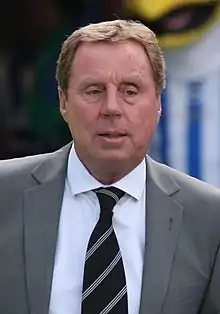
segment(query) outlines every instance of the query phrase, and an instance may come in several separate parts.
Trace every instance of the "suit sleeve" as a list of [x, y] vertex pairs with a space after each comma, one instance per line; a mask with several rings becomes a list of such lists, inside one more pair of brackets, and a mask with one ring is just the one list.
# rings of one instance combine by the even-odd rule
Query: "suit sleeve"
[[200, 314], [220, 314], [220, 243], [219, 243], [213, 268], [212, 273], [209, 284], [207, 290], [201, 309]]

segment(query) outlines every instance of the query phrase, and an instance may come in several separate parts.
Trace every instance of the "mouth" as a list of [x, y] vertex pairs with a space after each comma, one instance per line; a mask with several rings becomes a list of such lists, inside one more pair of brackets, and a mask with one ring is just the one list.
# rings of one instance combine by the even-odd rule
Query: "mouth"
[[156, 21], [143, 20], [139, 18], [140, 21], [145, 24], [149, 27], [159, 35], [167, 34], [179, 34], [198, 29], [209, 21], [216, 9], [219, 4], [216, 0], [206, 4], [190, 5], [181, 6], [173, 10]]
[[117, 138], [121, 138], [126, 136], [126, 134], [115, 134], [109, 133], [105, 133], [103, 134], [99, 134], [99, 136], [109, 138], [114, 138], [112, 139]]
[[99, 139], [101, 139], [104, 143], [109, 144], [122, 144], [122, 143], [127, 136], [127, 134], [122, 132], [103, 132], [98, 134]]

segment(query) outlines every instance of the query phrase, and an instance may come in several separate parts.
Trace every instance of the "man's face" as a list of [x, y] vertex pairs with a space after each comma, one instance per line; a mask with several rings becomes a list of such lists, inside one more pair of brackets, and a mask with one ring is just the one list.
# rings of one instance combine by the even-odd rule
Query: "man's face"
[[80, 45], [76, 53], [72, 66], [67, 96], [64, 95], [62, 91], [59, 91], [61, 113], [68, 124], [74, 140], [76, 152], [82, 161], [86, 158], [98, 163], [106, 163], [106, 165], [117, 164], [122, 166], [127, 163], [137, 165], [146, 155], [148, 146], [157, 125], [160, 109], [160, 98], [156, 93], [156, 91], [150, 64], [142, 46], [137, 43], [129, 41], [121, 43], [84, 43]]

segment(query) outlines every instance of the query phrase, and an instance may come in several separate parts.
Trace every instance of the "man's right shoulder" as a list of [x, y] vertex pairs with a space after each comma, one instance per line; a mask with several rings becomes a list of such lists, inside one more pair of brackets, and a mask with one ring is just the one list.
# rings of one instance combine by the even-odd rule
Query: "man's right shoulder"
[[4, 160], [0, 160], [0, 180], [4, 179], [6, 177], [10, 177], [12, 178], [26, 173], [27, 174], [31, 172], [41, 163], [45, 160], [49, 158], [54, 153], [44, 153], [46, 154], [42, 154], [29, 156]]

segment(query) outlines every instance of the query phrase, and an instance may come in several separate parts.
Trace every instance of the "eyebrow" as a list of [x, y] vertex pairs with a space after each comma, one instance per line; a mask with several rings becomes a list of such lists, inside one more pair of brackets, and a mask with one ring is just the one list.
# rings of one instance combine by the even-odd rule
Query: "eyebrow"
[[[105, 82], [102, 77], [98, 77], [86, 76], [81, 80], [80, 85], [85, 86], [83, 87], [96, 86], [101, 86], [106, 83]], [[141, 82], [141, 75], [130, 75], [128, 76], [122, 77], [120, 83], [131, 84], [129, 85], [134, 85], [134, 86]]]
[[137, 85], [138, 81], [136, 80], [137, 81], [130, 80], [126, 80], [128, 79], [124, 80], [123, 79], [122, 84], [130, 85], [134, 85], [133, 86], [137, 87], [138, 83]]
[[127, 82], [125, 83], [132, 84], [139, 83], [141, 80], [141, 76], [139, 75], [132, 75], [134, 76], [129, 76], [122, 78], [122, 82]]
[[83, 88], [81, 89], [86, 89], [92, 87], [96, 87], [103, 88], [104, 84], [104, 83], [99, 82], [101, 81], [96, 81], [94, 82], [82, 82], [81, 87]]

